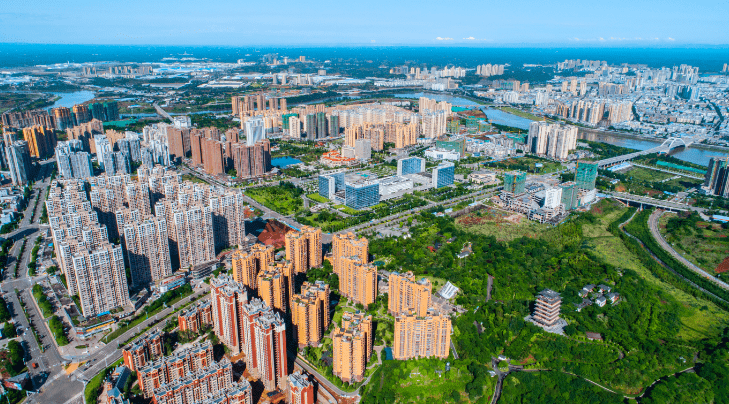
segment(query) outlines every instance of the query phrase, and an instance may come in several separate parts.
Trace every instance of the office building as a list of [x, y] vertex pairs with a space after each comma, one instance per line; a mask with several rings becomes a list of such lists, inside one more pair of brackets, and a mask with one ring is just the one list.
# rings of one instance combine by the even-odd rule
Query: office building
[[598, 172], [598, 161], [587, 161], [581, 160], [577, 162], [575, 178], [576, 187], [586, 191], [594, 190]]
[[315, 404], [314, 397], [315, 388], [313, 383], [309, 380], [307, 376], [297, 371], [288, 376], [288, 385], [286, 402], [290, 404]]
[[377, 295], [377, 267], [362, 260], [358, 257], [351, 256], [338, 259], [340, 288], [341, 295], [347, 298], [352, 302], [361, 304], [366, 307], [374, 302]]
[[117, 212], [117, 220], [131, 274], [132, 284], [137, 287], [146, 286], [157, 282], [171, 275], [172, 271], [171, 259], [169, 249], [167, 223], [163, 217], [145, 216], [140, 215], [136, 209], [131, 213], [129, 208]]
[[404, 360], [433, 357], [447, 359], [449, 355], [450, 344], [451, 322], [450, 318], [446, 315], [431, 310], [421, 315], [411, 312], [403, 313], [396, 315], [395, 324], [393, 351], [393, 359], [398, 360]]
[[328, 285], [322, 281], [318, 281], [313, 284], [308, 282], [304, 282], [301, 288], [301, 293], [293, 296], [291, 307], [291, 317], [299, 349], [308, 346], [317, 346], [320, 342], [329, 326], [331, 320], [330, 313], [330, 303], [329, 298], [330, 290]]
[[32, 172], [32, 168], [28, 146], [28, 142], [23, 140], [16, 140], [5, 147], [5, 152], [10, 173], [13, 185], [23, 185], [28, 183], [31, 178]]
[[526, 180], [526, 173], [519, 171], [512, 171], [504, 174], [504, 192], [510, 193], [514, 195], [520, 195], [525, 192]]
[[389, 288], [388, 299], [388, 313], [394, 316], [403, 313], [407, 313], [414, 311], [417, 316], [425, 316], [431, 305], [431, 297], [432, 285], [426, 277], [416, 281], [412, 272], [407, 272], [403, 274], [393, 271], [390, 275], [388, 281]]
[[232, 145], [232, 155], [234, 167], [239, 178], [246, 178], [260, 176], [264, 175], [271, 170], [270, 140], [264, 139], [257, 142], [252, 146], [248, 146], [241, 144], [236, 144]]
[[434, 188], [440, 188], [446, 186], [452, 185], [454, 181], [455, 169], [455, 165], [451, 162], [441, 162], [437, 167], [433, 169], [432, 176], [432, 183]]
[[46, 128], [42, 126], [24, 127], [23, 132], [24, 140], [28, 143], [29, 153], [31, 157], [35, 157], [43, 160], [53, 154], [56, 144], [56, 135], [54, 129]]
[[345, 184], [345, 172], [339, 172], [337, 173], [331, 173], [319, 176], [319, 195], [328, 199], [332, 199], [335, 193], [344, 190]]
[[361, 312], [353, 313], [345, 312], [342, 317], [342, 325], [336, 329], [332, 335], [333, 345], [333, 374], [345, 382], [357, 382], [363, 380], [366, 365], [372, 353], [372, 317]]
[[220, 341], [230, 349], [232, 355], [238, 355], [249, 340], [244, 339], [242, 319], [242, 306], [248, 302], [248, 293], [244, 285], [235, 281], [232, 277], [222, 275], [217, 277], [211, 278], [210, 283], [213, 326], [213, 331]]
[[289, 232], [285, 236], [285, 243], [286, 259], [292, 263], [296, 274], [307, 272], [309, 268], [322, 266], [322, 233], [321, 229], [308, 226], [303, 226], [300, 231]]
[[257, 280], [258, 274], [274, 262], [274, 249], [273, 245], [255, 244], [247, 251], [240, 249], [235, 250], [231, 256], [233, 275], [233, 279], [253, 290], [258, 288]]
[[397, 175], [402, 176], [410, 174], [416, 174], [425, 171], [426, 164], [425, 159], [417, 157], [409, 157], [407, 158], [399, 159], [397, 162]]
[[260, 379], [266, 390], [272, 391], [277, 388], [284, 389], [287, 372], [286, 325], [280, 314], [276, 313], [260, 299], [254, 297], [250, 302], [242, 305], [241, 314], [246, 366], [252, 376]]
[[535, 121], [530, 124], [529, 133], [527, 139], [527, 148], [532, 153], [550, 158], [561, 160], [566, 160], [570, 152], [576, 149], [576, 145], [578, 128], [574, 126], [558, 124], [551, 124], [544, 121]]
[[532, 318], [534, 321], [543, 326], [548, 327], [555, 325], [559, 320], [561, 304], [561, 298], [558, 292], [548, 289], [544, 289], [537, 297], [534, 311]]
[[373, 181], [365, 181], [367, 180], [354, 183], [345, 183], [345, 202], [346, 206], [357, 210], [376, 205], [380, 202], [379, 182]]

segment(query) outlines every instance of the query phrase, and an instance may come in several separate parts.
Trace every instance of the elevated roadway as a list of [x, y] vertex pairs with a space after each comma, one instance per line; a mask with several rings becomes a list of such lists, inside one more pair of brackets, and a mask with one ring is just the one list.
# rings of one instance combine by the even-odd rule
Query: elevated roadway
[[680, 138], [682, 137], [669, 137], [659, 146], [645, 150], [609, 158], [598, 161], [599, 168], [605, 168], [631, 160], [641, 156], [657, 153], [666, 153], [678, 147], [688, 147], [699, 140], [699, 139], [692, 137]]

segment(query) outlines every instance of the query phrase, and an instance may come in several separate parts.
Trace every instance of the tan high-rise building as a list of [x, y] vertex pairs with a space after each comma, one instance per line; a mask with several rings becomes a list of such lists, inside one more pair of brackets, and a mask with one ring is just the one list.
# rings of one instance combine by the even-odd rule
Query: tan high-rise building
[[248, 252], [240, 249], [234, 251], [231, 256], [233, 273], [234, 280], [243, 284], [249, 288], [255, 290], [258, 288], [257, 277], [260, 272], [268, 268], [269, 264], [273, 264], [275, 250], [273, 246], [261, 244], [254, 244]]
[[24, 140], [28, 143], [29, 152], [32, 157], [41, 158], [45, 158], [53, 154], [57, 141], [56, 135], [54, 129], [46, 128], [42, 126], [34, 126], [32, 127], [24, 128], [23, 131]]
[[430, 357], [447, 358], [449, 354], [451, 326], [451, 319], [445, 315], [430, 311], [423, 316], [417, 315], [414, 311], [407, 314], [403, 313], [396, 316], [394, 337], [393, 356], [395, 360], [405, 360], [415, 358]]
[[241, 310], [242, 306], [248, 303], [248, 294], [244, 285], [237, 282], [228, 276], [222, 275], [216, 278], [212, 278], [210, 283], [211, 289], [211, 295], [213, 326], [213, 331], [220, 341], [228, 347], [234, 355], [239, 354], [245, 345], [246, 341], [241, 320]]
[[363, 262], [357, 257], [345, 257], [339, 259], [340, 270], [339, 277], [339, 289], [342, 296], [356, 303], [361, 304], [366, 307], [374, 302], [377, 295], [377, 269], [374, 265]]
[[401, 274], [397, 272], [391, 272], [388, 282], [389, 286], [388, 303], [388, 313], [394, 316], [404, 312], [409, 312], [413, 309], [418, 316], [425, 316], [431, 304], [431, 294], [432, 286], [429, 280], [425, 278], [416, 281], [412, 272]]
[[288, 369], [287, 362], [286, 337], [286, 328], [285, 323], [280, 314], [275, 312], [260, 299], [254, 297], [250, 302], [241, 306], [241, 320], [244, 342], [244, 351], [247, 370], [255, 377], [260, 379], [266, 390], [272, 391], [277, 387], [281, 389], [285, 388], [285, 380]]
[[296, 335], [299, 348], [307, 346], [317, 346], [320, 342], [331, 321], [329, 307], [329, 285], [320, 280], [313, 284], [306, 282], [302, 285], [300, 294], [294, 296], [291, 306], [291, 316], [294, 327], [294, 334]]
[[258, 273], [257, 277], [258, 295], [268, 306], [276, 309], [283, 313], [286, 313], [292, 297], [293, 283], [293, 267], [291, 263], [287, 261], [280, 261], [275, 263], [270, 263], [266, 269]]
[[322, 262], [322, 233], [321, 229], [308, 226], [303, 226], [301, 230], [297, 232], [290, 232], [286, 234], [285, 241], [286, 259], [292, 262], [296, 274], [301, 273], [305, 273], [309, 268], [321, 266]]
[[342, 326], [336, 329], [332, 336], [333, 342], [333, 373], [342, 380], [346, 382], [359, 381], [363, 379], [366, 365], [371, 355], [372, 345], [372, 317], [363, 313], [359, 312], [357, 313], [344, 313], [342, 320]]
[[367, 263], [369, 258], [368, 251], [368, 241], [366, 238], [356, 239], [355, 234], [350, 232], [345, 234], [335, 234], [332, 241], [333, 267], [335, 273], [339, 275], [341, 271], [341, 258], [350, 257], [358, 257], [362, 263]]

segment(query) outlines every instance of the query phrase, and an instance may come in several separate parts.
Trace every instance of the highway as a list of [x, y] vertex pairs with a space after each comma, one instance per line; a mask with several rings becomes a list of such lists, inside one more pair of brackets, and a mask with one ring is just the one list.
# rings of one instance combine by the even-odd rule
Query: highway
[[667, 242], [659, 230], [659, 219], [665, 212], [661, 210], [655, 210], [649, 218], [648, 222], [651, 233], [656, 240], [661, 246], [661, 247], [691, 270], [696, 273], [718, 285], [720, 287], [729, 291], [729, 284], [726, 283], [705, 271], [686, 259], [682, 255], [675, 251], [671, 245]]
[[653, 170], [671, 174], [685, 177], [704, 181], [704, 176], [686, 174], [681, 172], [658, 168], [653, 166], [649, 166], [641, 164], [635, 163], [633, 161], [632, 165], [635, 166]]
[[652, 198], [644, 196], [640, 196], [621, 192], [609, 191], [603, 192], [612, 196], [613, 198], [629, 202], [641, 204], [647, 206], [653, 206], [673, 211], [691, 211], [704, 212], [706, 209], [691, 206], [691, 205]]
[[683, 146], [688, 147], [701, 137], [693, 138], [679, 138], [669, 137], [660, 145], [652, 148], [619, 156], [609, 158], [598, 161], [599, 168], [603, 168], [624, 162], [645, 155], [664, 152], [668, 152], [677, 147]]
[[169, 120], [172, 122], [172, 116], [161, 108], [157, 103], [156, 100], [153, 104], [154, 107], [156, 111], [160, 116]]

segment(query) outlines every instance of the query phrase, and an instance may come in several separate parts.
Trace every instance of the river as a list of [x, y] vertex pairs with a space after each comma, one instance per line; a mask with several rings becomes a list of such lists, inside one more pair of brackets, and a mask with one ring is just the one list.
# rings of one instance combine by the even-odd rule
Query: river
[[[602, 134], [598, 135], [586, 134], [581, 132], [579, 138], [607, 143], [618, 146], [640, 150], [646, 150], [660, 145], [664, 140], [637, 139], [613, 135]], [[724, 157], [728, 155], [722, 152], [691, 147], [686, 148], [681, 147], [673, 150], [670, 155], [684, 161], [707, 166], [711, 157]], [[496, 109], [487, 107], [481, 107], [482, 111], [486, 114], [490, 122], [517, 128], [528, 130], [531, 120]], [[478, 103], [461, 97], [457, 97], [446, 94], [438, 94], [422, 92], [405, 92], [394, 94], [395, 97], [408, 98], [418, 98], [423, 96], [440, 101], [446, 101], [455, 106], [464, 107], [478, 106]]]
[[56, 101], [50, 108], [65, 107], [70, 108], [77, 104], [81, 104], [87, 101], [91, 100], [95, 97], [95, 93], [91, 91], [75, 91], [77, 92], [59, 93], [52, 93], [56, 96], [62, 97]]

